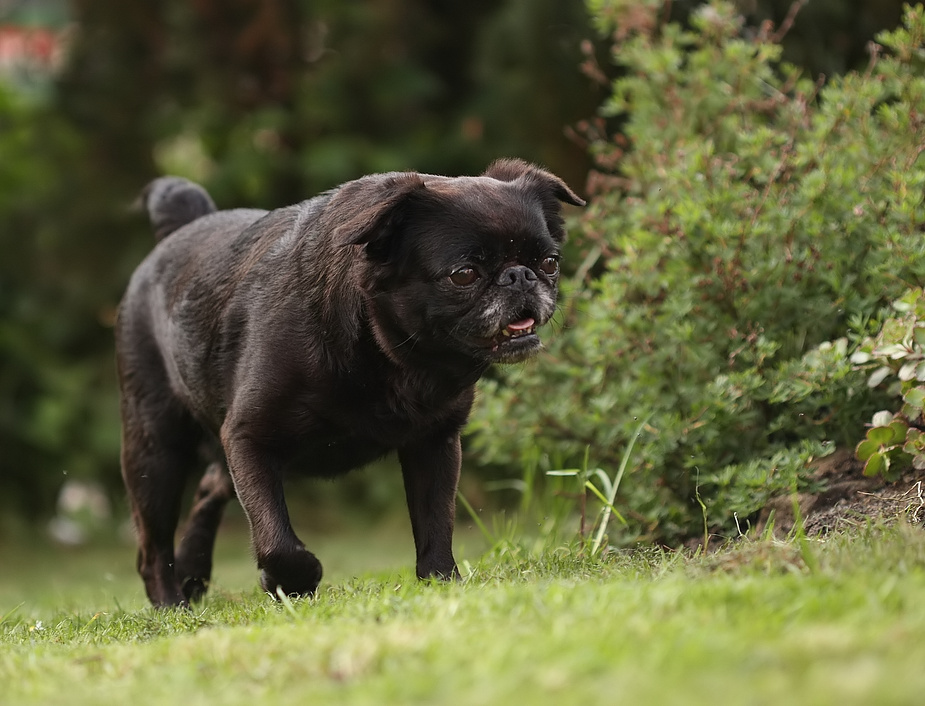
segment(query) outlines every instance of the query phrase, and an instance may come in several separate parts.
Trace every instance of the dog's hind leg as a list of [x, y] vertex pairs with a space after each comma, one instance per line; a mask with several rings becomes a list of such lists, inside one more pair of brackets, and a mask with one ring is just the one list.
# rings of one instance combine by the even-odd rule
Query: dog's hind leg
[[139, 544], [137, 567], [144, 582], [148, 597], [155, 606], [162, 607], [185, 604], [186, 600], [176, 576], [174, 553], [174, 537], [178, 523], [183, 490], [189, 470], [197, 458], [197, 447], [201, 432], [188, 413], [174, 401], [152, 392], [149, 379], [144, 391], [123, 387], [122, 413], [123, 417], [122, 470], [130, 501]]
[[217, 533], [225, 506], [234, 495], [234, 487], [230, 476], [222, 463], [216, 462], [209, 465], [198, 486], [192, 509], [176, 554], [176, 575], [180, 583], [181, 589], [187, 601], [199, 600], [207, 591], [211, 576], [213, 552]]

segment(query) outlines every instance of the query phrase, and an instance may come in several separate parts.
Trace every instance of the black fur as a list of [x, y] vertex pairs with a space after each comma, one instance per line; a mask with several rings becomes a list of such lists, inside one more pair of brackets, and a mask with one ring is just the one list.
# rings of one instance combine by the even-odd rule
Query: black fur
[[[146, 202], [159, 244], [134, 273], [119, 311], [116, 337], [123, 420], [122, 467], [139, 537], [138, 566], [151, 602], [159, 606], [186, 604], [208, 588], [214, 542], [223, 507], [235, 493], [249, 518], [262, 587], [270, 593], [310, 594], [321, 579], [321, 565], [293, 533], [283, 495], [282, 478], [287, 469], [333, 477], [396, 450], [401, 463], [417, 556], [417, 575], [449, 578], [457, 573], [451, 545], [460, 461], [460, 433], [472, 405], [474, 385], [491, 363], [524, 360], [541, 346], [533, 327], [547, 322], [555, 307], [558, 252], [564, 237], [558, 202], [583, 203], [558, 177], [518, 160], [503, 160], [478, 177], [451, 178], [413, 173], [393, 173], [364, 177], [300, 204], [272, 211], [236, 210], [218, 212], [203, 188], [172, 176], [157, 180], [146, 189]], [[200, 482], [193, 510], [176, 554], [173, 544], [183, 487], [205, 448], [212, 449], [212, 463]]]
[[217, 211], [216, 206], [207, 192], [200, 186], [180, 177], [164, 177], [153, 182], [146, 188], [142, 196], [155, 232], [155, 238], [158, 242], [179, 228], [202, 216]]

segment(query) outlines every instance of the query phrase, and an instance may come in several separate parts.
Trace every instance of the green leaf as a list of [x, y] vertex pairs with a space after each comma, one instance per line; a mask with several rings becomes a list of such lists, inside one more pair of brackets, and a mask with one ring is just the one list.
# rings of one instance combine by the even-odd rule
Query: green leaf
[[[613, 488], [613, 482], [609, 476], [602, 469], [598, 468], [593, 471], [592, 470], [591, 475], [598, 478], [601, 484], [602, 491], [609, 496], [612, 492]], [[590, 481], [586, 482], [590, 484]]]
[[608, 502], [607, 497], [593, 484], [588, 480], [585, 485], [586, 489], [590, 490], [604, 505], [625, 527], [628, 523], [622, 515], [612, 504]]
[[887, 427], [891, 433], [891, 437], [888, 443], [893, 445], [897, 445], [902, 443], [906, 440], [907, 432], [909, 428], [907, 423], [901, 419], [896, 419]]
[[909, 355], [909, 351], [907, 347], [898, 343], [896, 344], [891, 344], [878, 349], [876, 352], [880, 357], [886, 357], [897, 360], [907, 357]]
[[925, 349], [925, 325], [916, 325], [913, 330], [913, 339], [916, 346], [922, 349]]
[[868, 379], [867, 383], [868, 387], [873, 388], [881, 384], [886, 377], [892, 373], [892, 369], [884, 365], [873, 372]]
[[925, 388], [921, 387], [913, 387], [906, 391], [903, 396], [903, 399], [905, 403], [920, 410], [925, 406]]
[[907, 432], [906, 440], [902, 447], [903, 452], [915, 456], [925, 452], [925, 437], [921, 431], [915, 428], [910, 428]]
[[864, 475], [871, 477], [879, 475], [888, 469], [888, 457], [880, 453], [874, 453], [869, 458], [865, 464], [863, 471]]
[[892, 443], [894, 436], [894, 432], [890, 426], [877, 426], [868, 430], [866, 439], [881, 446], [887, 445]]
[[912, 467], [913, 461], [913, 457], [905, 453], [900, 449], [896, 449], [895, 451], [887, 455], [885, 459], [887, 465], [885, 470], [881, 472], [884, 478], [890, 481], [895, 480], [905, 471]]
[[865, 461], [869, 460], [880, 448], [880, 444], [868, 439], [859, 443], [856, 448], [855, 454], [858, 460]]

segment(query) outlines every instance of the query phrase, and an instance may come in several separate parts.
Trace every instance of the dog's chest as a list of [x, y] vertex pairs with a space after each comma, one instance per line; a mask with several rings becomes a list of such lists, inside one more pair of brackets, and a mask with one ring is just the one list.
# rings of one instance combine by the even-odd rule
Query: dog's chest
[[344, 436], [311, 436], [302, 438], [292, 449], [287, 458], [286, 466], [290, 473], [304, 475], [332, 478], [366, 465], [386, 455], [392, 449], [382, 444], [358, 437]]
[[471, 400], [460, 399], [459, 395], [447, 396], [428, 391], [425, 395], [414, 389], [382, 387], [370, 389], [354, 388], [346, 390], [338, 397], [338, 403], [328, 410], [335, 413], [329, 417], [339, 432], [360, 442], [365, 441], [381, 444], [389, 448], [397, 448], [448, 426], [459, 426], [465, 422]]
[[404, 379], [388, 379], [365, 376], [353, 376], [342, 379], [339, 384], [323, 390], [309, 390], [297, 400], [293, 418], [303, 446], [325, 456], [375, 456], [407, 445], [436, 433], [458, 430], [466, 422], [472, 401], [472, 389], [440, 389], [440, 385], [422, 384]]
[[366, 465], [393, 451], [421, 441], [438, 432], [458, 431], [466, 416], [454, 414], [442, 407], [432, 409], [429, 415], [422, 409], [391, 406], [385, 400], [354, 399], [350, 405], [343, 399], [327, 411], [323, 418], [314, 417], [314, 423], [306, 426], [293, 440], [288, 465], [291, 472], [326, 477], [333, 477]]

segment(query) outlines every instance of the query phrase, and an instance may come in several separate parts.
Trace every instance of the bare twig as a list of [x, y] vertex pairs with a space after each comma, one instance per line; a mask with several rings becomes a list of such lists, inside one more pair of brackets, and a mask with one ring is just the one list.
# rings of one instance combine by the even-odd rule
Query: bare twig
[[779, 29], [771, 36], [771, 41], [775, 43], [779, 43], [791, 29], [798, 13], [802, 7], [806, 4], [807, 0], [795, 0], [791, 5], [786, 16]]

